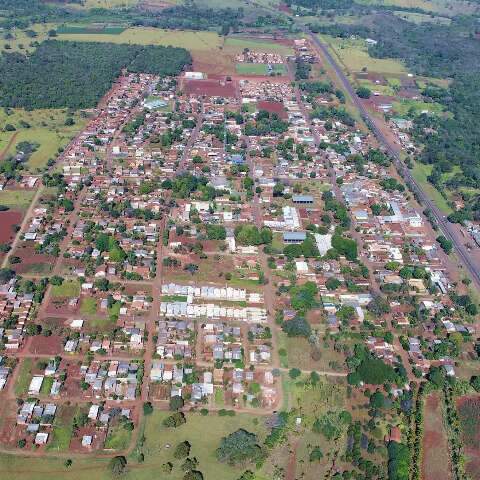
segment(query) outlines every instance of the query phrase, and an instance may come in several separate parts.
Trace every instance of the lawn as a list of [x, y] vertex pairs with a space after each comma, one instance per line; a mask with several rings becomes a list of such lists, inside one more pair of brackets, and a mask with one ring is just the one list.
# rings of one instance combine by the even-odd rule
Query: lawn
[[443, 213], [448, 214], [452, 213], [452, 210], [449, 206], [446, 200], [440, 193], [427, 179], [431, 172], [432, 166], [428, 165], [418, 162], [414, 162], [414, 167], [412, 171], [413, 176], [423, 189], [436, 205]]
[[53, 384], [54, 382], [54, 378], [52, 377], [45, 377], [42, 383], [41, 389], [40, 390], [40, 394], [45, 395], [49, 395]]
[[218, 407], [224, 407], [225, 403], [224, 396], [224, 392], [223, 388], [220, 387], [215, 389], [215, 405]]
[[47, 451], [64, 451], [68, 450], [73, 433], [73, 420], [75, 415], [79, 410], [78, 406], [66, 405], [61, 405], [58, 410], [54, 420], [52, 437], [47, 445]]
[[60, 285], [53, 285], [51, 291], [51, 295], [55, 298], [65, 298], [78, 297], [80, 294], [80, 284], [76, 281], [65, 281]]
[[[270, 73], [267, 67], [267, 64], [257, 63], [236, 63], [236, 69], [237, 73], [241, 75], [267, 75]], [[272, 66], [272, 72], [276, 74], [286, 74], [286, 67], [282, 64], [276, 64]]]
[[18, 376], [14, 387], [15, 395], [19, 396], [23, 394], [27, 393], [30, 382], [32, 378], [32, 372], [31, 374], [33, 364], [33, 360], [30, 358], [26, 358], [21, 361], [19, 366], [16, 368], [20, 368]]
[[84, 314], [85, 315], [93, 315], [96, 313], [97, 309], [97, 302], [95, 298], [91, 297], [87, 297], [82, 299], [80, 309], [80, 313]]
[[0, 192], [0, 205], [4, 205], [10, 208], [15, 209], [27, 209], [29, 206], [36, 192], [32, 190], [4, 190]]

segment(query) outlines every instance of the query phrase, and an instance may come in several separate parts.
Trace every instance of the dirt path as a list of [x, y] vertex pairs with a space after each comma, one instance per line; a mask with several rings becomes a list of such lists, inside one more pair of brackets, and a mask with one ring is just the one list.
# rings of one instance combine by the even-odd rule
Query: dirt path
[[295, 480], [296, 476], [296, 472], [297, 454], [296, 456], [298, 446], [300, 442], [300, 439], [295, 439], [294, 443], [292, 445], [291, 450], [289, 455], [289, 459], [286, 470], [285, 475], [285, 480]]

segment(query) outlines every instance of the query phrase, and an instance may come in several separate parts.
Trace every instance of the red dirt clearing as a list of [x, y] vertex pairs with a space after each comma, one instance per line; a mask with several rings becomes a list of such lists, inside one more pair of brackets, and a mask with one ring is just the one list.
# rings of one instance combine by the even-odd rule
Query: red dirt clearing
[[232, 82], [223, 82], [212, 80], [190, 80], [185, 82], [185, 90], [188, 95], [209, 96], [230, 97], [235, 97], [236, 93], [235, 88]]
[[276, 113], [280, 118], [284, 119], [288, 118], [287, 112], [286, 111], [282, 103], [281, 102], [269, 101], [260, 101], [257, 105], [258, 110], [264, 110], [271, 113]]
[[32, 338], [29, 348], [29, 352], [33, 354], [46, 355], [51, 355], [53, 356], [61, 353], [63, 349], [63, 338], [59, 336], [53, 335], [46, 337], [42, 335], [40, 336], [36, 336]]
[[439, 394], [435, 393], [428, 395], [425, 404], [425, 422], [423, 444], [423, 452], [424, 450], [422, 469], [422, 479], [427, 480], [447, 480], [451, 479], [450, 470], [447, 439], [443, 424], [442, 411]]
[[15, 233], [12, 227], [21, 223], [22, 217], [22, 213], [17, 211], [2, 211], [0, 214], [0, 243], [8, 243], [12, 241], [15, 237]]

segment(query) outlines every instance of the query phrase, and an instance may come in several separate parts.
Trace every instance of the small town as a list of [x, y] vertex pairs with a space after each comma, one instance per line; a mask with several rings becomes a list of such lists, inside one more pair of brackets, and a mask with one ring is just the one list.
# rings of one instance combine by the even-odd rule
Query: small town
[[[351, 93], [336, 54], [301, 22], [296, 36], [279, 27], [274, 35], [249, 29], [232, 39], [236, 48], [221, 46], [235, 70], [221, 71], [194, 52], [169, 73], [156, 73], [137, 59], [122, 69], [94, 107], [67, 113], [66, 127], [76, 126], [44, 169], [21, 168], [13, 175], [0, 167], [0, 221], [5, 232], [0, 237], [0, 454], [15, 459], [5, 478], [13, 478], [27, 459], [38, 462], [41, 474], [22, 478], [83, 478], [89, 467], [105, 469], [98, 478], [153, 478], [155, 468], [160, 478], [251, 480], [281, 479], [475, 480], [475, 442], [460, 446], [469, 437], [478, 439], [480, 402], [478, 269], [479, 220], [467, 219], [453, 235], [443, 224], [452, 220], [437, 212], [413, 178], [410, 162], [424, 153], [414, 119], [400, 113], [387, 79], [366, 69], [355, 73], [359, 87]], [[423, 102], [426, 97], [413, 73], [407, 73], [394, 91], [405, 100]], [[15, 192], [31, 200], [24, 208], [1, 205], [3, 194]], [[29, 162], [36, 146], [26, 143], [9, 162]], [[431, 451], [436, 444], [445, 457], [438, 465], [449, 474], [428, 475], [436, 461]], [[468, 205], [457, 196], [451, 203], [458, 217]], [[466, 408], [476, 419], [463, 434]], [[72, 26], [57, 28], [59, 35], [77, 35]], [[375, 49], [378, 41], [369, 37], [361, 44]], [[287, 17], [293, 11], [293, 2], [282, 6]], [[355, 32], [348, 40], [358, 46]], [[71, 476], [78, 466], [82, 476]], [[154, 55], [146, 49], [137, 55]]]

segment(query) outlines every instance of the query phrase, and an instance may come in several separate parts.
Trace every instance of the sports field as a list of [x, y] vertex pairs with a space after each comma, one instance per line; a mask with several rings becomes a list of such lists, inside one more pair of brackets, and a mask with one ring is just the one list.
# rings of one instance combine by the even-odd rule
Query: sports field
[[236, 63], [236, 69], [237, 73], [241, 75], [268, 75], [272, 73], [282, 75], [286, 73], [286, 69], [284, 65], [280, 64], [272, 65], [272, 70], [269, 69], [267, 64], [256, 63]]

